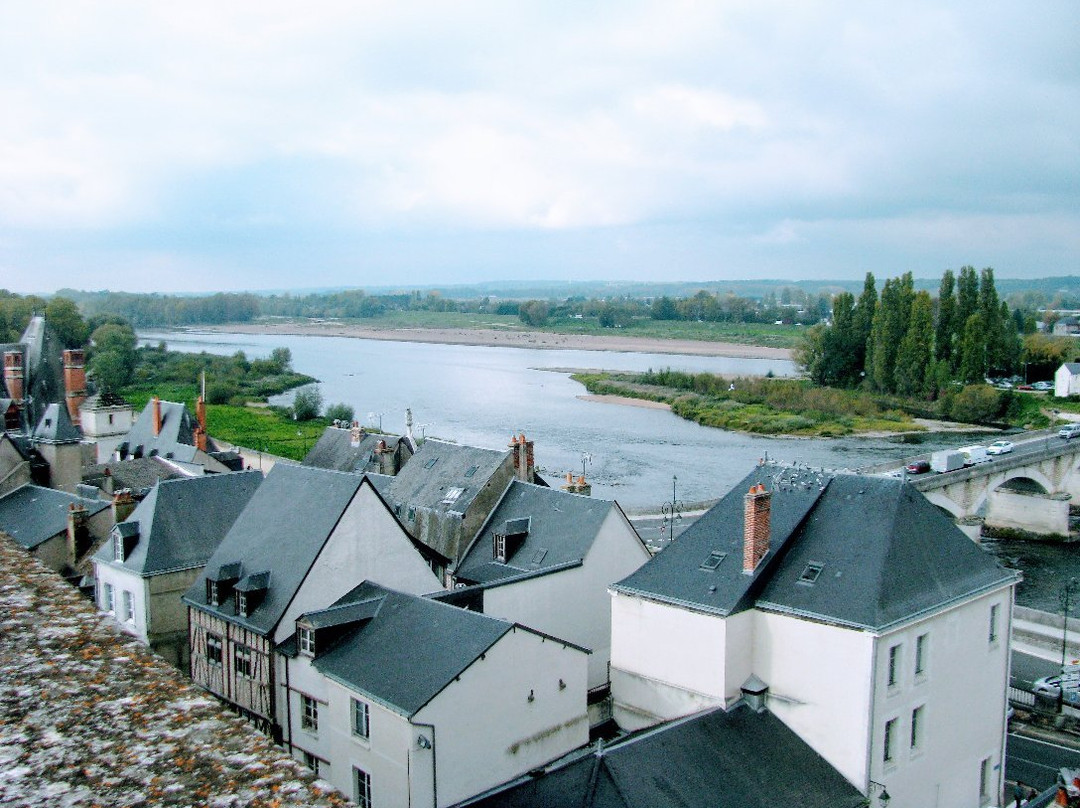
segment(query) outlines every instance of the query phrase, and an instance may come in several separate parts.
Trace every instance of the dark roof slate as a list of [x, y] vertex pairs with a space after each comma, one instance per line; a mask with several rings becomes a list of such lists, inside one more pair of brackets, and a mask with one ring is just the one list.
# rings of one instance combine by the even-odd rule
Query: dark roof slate
[[33, 436], [34, 442], [59, 444], [76, 443], [80, 442], [82, 438], [81, 432], [72, 422], [66, 407], [56, 403], [52, 403], [47, 406], [34, 431]]
[[369, 471], [377, 471], [379, 467], [378, 461], [374, 457], [374, 452], [380, 441], [385, 441], [388, 451], [394, 451], [401, 438], [389, 435], [362, 431], [360, 440], [356, 446], [353, 445], [351, 429], [330, 426], [326, 428], [314, 446], [303, 459], [303, 465], [333, 470], [362, 473]]
[[[186, 602], [264, 635], [271, 635], [340, 517], [364, 480], [363, 476], [281, 463], [277, 463], [270, 471], [211, 557], [203, 571], [184, 597]], [[270, 572], [273, 582], [263, 599], [248, 617], [235, 615], [230, 603], [219, 609], [206, 604], [205, 579], [216, 574], [220, 566], [237, 562], [242, 564], [242, 574]]]
[[96, 554], [95, 559], [119, 565], [145, 576], [205, 565], [230, 528], [262, 482], [262, 474], [258, 472], [238, 472], [190, 478], [159, 481], [125, 521], [117, 525], [118, 530], [129, 524], [136, 524], [140, 538], [124, 562], [115, 561], [111, 547], [106, 545]]
[[[498, 470], [509, 455], [507, 451], [490, 450], [427, 438], [388, 486], [389, 499], [395, 504], [400, 503], [440, 511], [465, 512], [481, 489]], [[452, 487], [463, 489], [452, 503], [442, 503]]]
[[726, 712], [718, 709], [630, 735], [600, 749], [574, 757], [539, 776], [522, 777], [502, 790], [462, 803], [479, 808], [545, 808], [556, 805], [567, 808], [770, 808], [781, 805], [797, 805], [801, 808], [853, 808], [867, 804], [863, 795], [809, 746], [770, 712], [757, 713], [741, 704]]
[[144, 457], [84, 467], [82, 474], [83, 481], [104, 490], [108, 484], [107, 478], [111, 477], [113, 490], [130, 489], [137, 497], [145, 496], [159, 480], [189, 478], [194, 476], [185, 472], [162, 457]]
[[[785, 611], [825, 621], [877, 630], [944, 605], [953, 600], [1016, 580], [1016, 573], [1005, 569], [968, 539], [950, 520], [905, 481], [889, 478], [841, 474], [831, 477], [818, 472], [760, 465], [675, 542], [613, 588], [704, 611], [727, 614], [754, 607]], [[772, 492], [770, 550], [752, 575], [742, 573], [743, 495], [758, 482]], [[701, 566], [713, 551], [728, 553], [715, 570]], [[804, 580], [811, 564], [819, 568], [814, 582]]]
[[176, 453], [183, 451], [178, 446], [194, 447], [194, 434], [195, 420], [184, 404], [160, 400], [161, 418], [161, 428], [159, 434], [154, 435], [154, 417], [153, 410], [155, 402], [152, 398], [147, 403], [118, 448], [124, 448], [129, 455], [149, 456], [152, 451], [156, 450], [158, 454], [165, 455], [172, 452], [180, 459], [188, 459]]
[[[394, 591], [366, 582], [338, 601], [336, 605], [370, 604], [355, 628], [347, 632], [325, 653], [316, 652], [313, 665], [327, 676], [408, 716], [414, 715], [502, 637], [516, 627], [512, 623], [431, 600]], [[310, 613], [304, 618], [316, 622], [331, 608], [321, 613]]]
[[[543, 570], [559, 569], [572, 562], [582, 562], [589, 551], [604, 521], [616, 505], [611, 501], [591, 498], [531, 484], [515, 479], [510, 482], [498, 504], [480, 530], [456, 571], [457, 578], [480, 583], [489, 583]], [[493, 534], [517, 530], [516, 525], [527, 524], [527, 534], [505, 563], [493, 559]]]
[[51, 538], [67, 530], [69, 505], [77, 504], [86, 507], [89, 515], [92, 516], [110, 507], [109, 503], [99, 500], [87, 499], [53, 489], [26, 484], [0, 498], [0, 531], [8, 534], [23, 547], [31, 550]]

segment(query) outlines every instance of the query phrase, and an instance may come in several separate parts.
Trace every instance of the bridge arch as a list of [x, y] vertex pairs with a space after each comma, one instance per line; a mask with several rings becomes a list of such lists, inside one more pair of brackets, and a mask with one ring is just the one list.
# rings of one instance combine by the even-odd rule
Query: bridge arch
[[1047, 495], [1052, 493], [1052, 488], [1046, 484], [1045, 477], [1042, 482], [1037, 478], [1043, 475], [1027, 473], [1023, 475], [1011, 476], [995, 487], [994, 491], [1003, 490], [1024, 494], [1038, 494]]
[[924, 496], [929, 502], [937, 507], [942, 511], [951, 519], [955, 521], [961, 518], [965, 515], [962, 508], [938, 490], [930, 491], [924, 492]]

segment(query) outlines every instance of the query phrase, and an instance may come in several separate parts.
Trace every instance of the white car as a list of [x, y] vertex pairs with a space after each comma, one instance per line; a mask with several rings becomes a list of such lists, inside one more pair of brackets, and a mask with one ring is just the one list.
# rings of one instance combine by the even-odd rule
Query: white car
[[1014, 448], [1014, 444], [1012, 442], [1005, 440], [999, 440], [990, 444], [986, 450], [989, 455], [999, 455], [1012, 452]]

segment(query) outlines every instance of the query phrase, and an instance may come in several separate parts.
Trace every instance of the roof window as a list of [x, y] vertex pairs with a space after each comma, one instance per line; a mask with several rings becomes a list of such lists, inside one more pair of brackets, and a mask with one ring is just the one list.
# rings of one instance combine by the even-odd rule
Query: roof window
[[712, 551], [706, 559], [702, 563], [699, 568], [704, 571], [715, 571], [726, 557], [728, 553], [720, 551]]
[[464, 474], [464, 478], [469, 478], [473, 477], [478, 470], [479, 467], [476, 465], [472, 465], [474, 466], [469, 467]]
[[457, 501], [458, 498], [464, 493], [465, 489], [460, 487], [450, 487], [441, 501], [441, 504], [450, 505]]
[[799, 582], [809, 584], [815, 583], [823, 569], [823, 563], [810, 561], [800, 576]]
[[439, 458], [432, 458], [425, 463], [424, 466], [425, 469], [431, 469], [437, 462]]

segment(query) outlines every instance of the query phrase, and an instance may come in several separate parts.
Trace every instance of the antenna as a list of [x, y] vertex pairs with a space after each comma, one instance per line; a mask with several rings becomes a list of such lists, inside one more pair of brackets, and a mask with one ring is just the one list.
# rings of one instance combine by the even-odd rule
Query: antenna
[[582, 461], [582, 477], [586, 476], [586, 466], [591, 465], [593, 460], [593, 456], [588, 452], [582, 452], [581, 463]]

